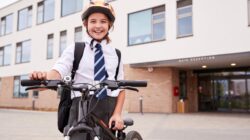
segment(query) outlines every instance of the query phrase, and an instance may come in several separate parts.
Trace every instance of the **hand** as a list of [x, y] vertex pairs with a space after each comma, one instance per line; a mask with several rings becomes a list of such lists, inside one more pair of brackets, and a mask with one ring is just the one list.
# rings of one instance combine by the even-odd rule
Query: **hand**
[[111, 129], [115, 130], [119, 130], [124, 128], [124, 123], [122, 117], [121, 119], [121, 115], [117, 114], [113, 114], [109, 121], [109, 128], [111, 128], [112, 121], [113, 122], [115, 122], [115, 126]]
[[34, 73], [33, 71], [30, 75], [29, 73], [29, 78], [32, 80], [46, 80], [47, 78], [47, 72], [34, 71]]

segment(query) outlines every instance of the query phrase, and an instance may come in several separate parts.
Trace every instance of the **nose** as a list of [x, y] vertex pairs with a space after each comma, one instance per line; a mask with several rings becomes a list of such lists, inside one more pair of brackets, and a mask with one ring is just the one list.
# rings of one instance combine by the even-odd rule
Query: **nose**
[[95, 26], [96, 27], [98, 28], [101, 27], [101, 23], [99, 22], [97, 22]]

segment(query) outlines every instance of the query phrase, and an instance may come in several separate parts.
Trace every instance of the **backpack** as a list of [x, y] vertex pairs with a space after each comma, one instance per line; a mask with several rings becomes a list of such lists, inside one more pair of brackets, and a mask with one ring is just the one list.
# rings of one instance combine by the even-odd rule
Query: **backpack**
[[[63, 133], [64, 127], [67, 125], [69, 117], [71, 105], [72, 105], [71, 94], [71, 93], [70, 89], [66, 88], [61, 88], [57, 91], [61, 93], [58, 109], [58, 123], [57, 121], [58, 126], [58, 130], [62, 133]], [[77, 68], [78, 70], [79, 64], [79, 63], [83, 55], [85, 47], [85, 43], [83, 42], [76, 42], [75, 45], [74, 57], [73, 66], [71, 73], [71, 78], [74, 79]], [[116, 69], [116, 73], [115, 78], [117, 81], [117, 77], [118, 75], [120, 62], [121, 56], [121, 52], [117, 49], [115, 49], [118, 57], [118, 65]]]

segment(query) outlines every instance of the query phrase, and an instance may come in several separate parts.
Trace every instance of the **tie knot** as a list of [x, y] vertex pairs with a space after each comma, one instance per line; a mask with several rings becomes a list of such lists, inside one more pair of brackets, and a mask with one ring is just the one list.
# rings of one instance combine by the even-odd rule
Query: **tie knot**
[[98, 42], [95, 47], [96, 47], [96, 49], [100, 50], [101, 48], [101, 46]]

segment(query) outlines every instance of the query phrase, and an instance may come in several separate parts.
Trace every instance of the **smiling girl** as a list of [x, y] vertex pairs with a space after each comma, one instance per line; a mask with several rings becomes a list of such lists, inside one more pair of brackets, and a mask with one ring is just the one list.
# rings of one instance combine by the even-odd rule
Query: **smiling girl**
[[[115, 16], [114, 11], [111, 5], [100, 0], [95, 1], [90, 3], [85, 9], [82, 15], [82, 21], [88, 35], [84, 38], [85, 48], [84, 53], [80, 62], [74, 78], [75, 83], [93, 83], [96, 79], [96, 71], [101, 71], [105, 69], [106, 75], [103, 79], [114, 80], [117, 75], [117, 80], [123, 80], [124, 78], [123, 65], [121, 60], [120, 64], [118, 61], [118, 57], [114, 48], [110, 46], [110, 39], [108, 35], [109, 30], [113, 25], [115, 20]], [[108, 90], [104, 93], [108, 95], [104, 98], [100, 99], [97, 97], [93, 99], [93, 106], [98, 101], [97, 107], [92, 111], [99, 117], [107, 124], [111, 127], [111, 122], [115, 122], [115, 126], [114, 129], [122, 129], [124, 123], [121, 116], [123, 104], [124, 104], [125, 95], [124, 90], [116, 90], [112, 91]], [[69, 75], [72, 69], [74, 57], [74, 45], [66, 48], [60, 58], [49, 72], [39, 72], [35, 71], [30, 74], [30, 79], [36, 80], [41, 79], [61, 79], [65, 76]], [[74, 92], [71, 96], [73, 102], [71, 107], [69, 121], [69, 125], [72, 125], [77, 119], [76, 111], [78, 107], [78, 101], [80, 100], [81, 92]], [[102, 68], [96, 69], [96, 65], [95, 58], [96, 53], [100, 53], [100, 51], [96, 51], [98, 45], [101, 49], [105, 64]], [[119, 70], [116, 76], [116, 70], [119, 63]]]

